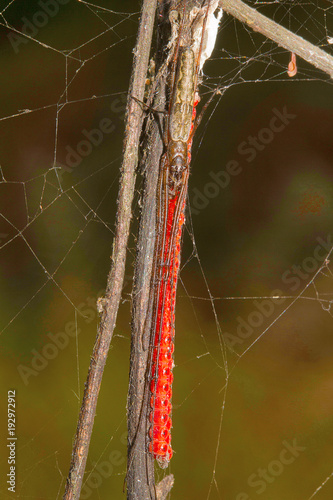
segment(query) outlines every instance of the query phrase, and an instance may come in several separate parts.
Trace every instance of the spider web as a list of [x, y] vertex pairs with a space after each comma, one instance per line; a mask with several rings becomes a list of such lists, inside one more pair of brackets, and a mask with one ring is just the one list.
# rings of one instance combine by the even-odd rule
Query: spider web
[[[332, 246], [332, 87], [328, 76], [297, 58], [298, 74], [290, 79], [286, 73], [291, 54], [224, 14], [212, 59], [206, 63], [201, 91], [202, 103], [219, 87], [222, 95], [216, 96], [199, 129], [194, 142], [180, 285], [178, 289], [173, 409], [173, 445], [175, 452], [169, 469], [177, 477], [171, 498], [248, 499], [332, 499], [331, 434], [332, 321], [333, 279], [330, 258]], [[1, 356], [3, 391], [17, 390], [17, 498], [62, 498], [82, 392], [97, 328], [96, 300], [103, 292], [110, 263], [122, 147], [124, 111], [138, 20], [137, 2], [107, 2], [51, 1], [26, 3], [6, 0], [0, 9], [2, 77], [0, 184], [0, 244], [2, 273]], [[131, 238], [122, 304], [100, 394], [82, 498], [121, 498], [126, 466], [126, 404], [130, 334], [131, 277], [135, 251], [135, 236]], [[260, 12], [332, 54], [333, 8], [331, 1], [298, 1], [248, 2]], [[1, 458], [3, 479], [8, 474], [8, 453], [4, 439]], [[140, 185], [134, 209], [135, 221], [139, 213]], [[3, 480], [1, 492], [4, 498], [10, 495]]]

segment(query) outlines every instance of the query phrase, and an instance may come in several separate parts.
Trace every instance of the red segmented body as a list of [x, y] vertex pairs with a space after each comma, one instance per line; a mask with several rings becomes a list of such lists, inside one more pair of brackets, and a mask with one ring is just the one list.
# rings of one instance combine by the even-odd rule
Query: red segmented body
[[[202, 68], [201, 55], [204, 43], [210, 47], [209, 37], [203, 42], [208, 13], [214, 14], [217, 4], [208, 0], [206, 9], [194, 17], [190, 42], [182, 44], [180, 30], [174, 65], [176, 70], [172, 90], [166, 129], [166, 151], [162, 157], [158, 185], [156, 224], [155, 260], [153, 274], [153, 288], [152, 349], [150, 383], [149, 450], [162, 468], [166, 468], [173, 454], [171, 445], [172, 409], [171, 401], [172, 397], [174, 337], [175, 333], [175, 310], [176, 292], [180, 261], [182, 227], [185, 220], [185, 209], [191, 154], [192, 136], [194, 131], [195, 109], [199, 98], [196, 92], [199, 68]], [[216, 37], [218, 23], [215, 23], [214, 37]], [[186, 3], [184, 3], [183, 22], [185, 18]], [[201, 44], [196, 43], [200, 32]], [[205, 54], [211, 53], [205, 45]]]
[[[184, 203], [181, 209], [181, 215], [176, 217], [178, 196], [177, 196], [168, 203], [167, 232], [165, 240], [165, 247], [164, 256], [167, 260], [174, 226], [177, 225], [174, 245], [169, 264], [163, 268], [161, 278], [162, 284], [158, 298], [158, 312], [154, 343], [151, 388], [152, 395], [150, 403], [152, 411], [150, 417], [152, 424], [151, 432], [152, 444], [151, 450], [155, 458], [159, 459], [160, 464], [167, 464], [172, 457], [171, 438], [171, 405], [173, 374], [172, 375], [173, 363], [174, 340], [175, 330], [174, 326], [175, 320], [175, 301], [180, 259], [180, 244], [182, 228], [184, 221]], [[168, 267], [170, 264], [170, 272]]]
[[[168, 178], [167, 154], [162, 159], [162, 170], [165, 174], [161, 180], [158, 216], [162, 215], [157, 224], [161, 223], [161, 227], [157, 228], [158, 234], [158, 241], [157, 245], [161, 250], [160, 256], [156, 264], [158, 277], [157, 293], [155, 298], [156, 302], [154, 333], [154, 341], [150, 389], [152, 394], [150, 401], [150, 420], [151, 426], [149, 435], [151, 440], [150, 449], [160, 466], [164, 468], [168, 465], [173, 453], [171, 445], [171, 429], [172, 425], [171, 414], [172, 407], [171, 402], [172, 395], [174, 338], [175, 334], [175, 314], [176, 292], [180, 262], [182, 228], [185, 220], [184, 214], [187, 191], [188, 170], [191, 158], [190, 152], [192, 140], [189, 138], [186, 148], [186, 171], [181, 184], [175, 195], [170, 197], [170, 188], [168, 181], [173, 183], [174, 179]], [[189, 137], [192, 130], [195, 117], [195, 109], [198, 99], [193, 104]]]

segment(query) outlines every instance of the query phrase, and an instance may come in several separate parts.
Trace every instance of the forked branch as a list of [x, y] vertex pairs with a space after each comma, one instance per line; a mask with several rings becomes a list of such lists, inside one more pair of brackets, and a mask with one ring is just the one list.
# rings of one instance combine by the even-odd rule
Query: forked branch
[[224, 11], [232, 15], [240, 21], [246, 24], [254, 30], [260, 32], [268, 38], [274, 41], [280, 46], [289, 51], [294, 53], [312, 65], [333, 77], [333, 57], [323, 50], [319, 48], [270, 19], [260, 13], [255, 9], [250, 7], [241, 0], [220, 0], [220, 4]]

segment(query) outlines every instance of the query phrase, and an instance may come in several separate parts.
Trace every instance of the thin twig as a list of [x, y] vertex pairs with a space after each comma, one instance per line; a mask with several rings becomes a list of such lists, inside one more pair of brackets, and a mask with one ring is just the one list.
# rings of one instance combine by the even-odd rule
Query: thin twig
[[[145, 171], [143, 191], [142, 208], [137, 246], [137, 251], [134, 275], [132, 301], [132, 333], [128, 401], [128, 437], [127, 496], [128, 500], [150, 499], [155, 497], [154, 464], [153, 457], [147, 453], [147, 420], [148, 392], [146, 387], [150, 334], [150, 322], [152, 311], [152, 305], [150, 299], [151, 280], [155, 242], [156, 194], [160, 160], [163, 148], [161, 125], [163, 114], [155, 114], [156, 119], [152, 118], [148, 121], [144, 135], [146, 149], [143, 162]], [[166, 99], [166, 77], [167, 65], [163, 58], [165, 54], [163, 50], [168, 36], [165, 29], [164, 14], [161, 18], [161, 24], [158, 28], [158, 40], [157, 53], [155, 59], [157, 66], [157, 79], [153, 86], [153, 95], [149, 101], [153, 109], [164, 110]]]
[[274, 41], [280, 46], [291, 52], [293, 52], [312, 65], [333, 77], [333, 57], [323, 50], [283, 27], [272, 20], [261, 14], [256, 10], [250, 7], [241, 0], [219, 0], [223, 10], [249, 26], [254, 30], [259, 32]]
[[63, 498], [67, 500], [79, 500], [96, 409], [98, 396], [105, 364], [114, 328], [121, 296], [125, 267], [126, 253], [131, 216], [131, 208], [134, 190], [135, 178], [135, 169], [137, 164], [139, 139], [143, 117], [142, 109], [136, 100], [132, 99], [132, 96], [141, 101], [143, 100], [144, 92], [157, 0], [144, 0], [136, 48], [134, 52], [133, 69], [128, 97], [124, 146], [124, 154], [118, 201], [118, 207], [116, 223], [116, 231], [113, 248], [111, 269], [107, 281], [106, 295], [102, 302], [100, 323], [86, 382], [73, 449], [69, 474], [67, 479], [65, 493]]

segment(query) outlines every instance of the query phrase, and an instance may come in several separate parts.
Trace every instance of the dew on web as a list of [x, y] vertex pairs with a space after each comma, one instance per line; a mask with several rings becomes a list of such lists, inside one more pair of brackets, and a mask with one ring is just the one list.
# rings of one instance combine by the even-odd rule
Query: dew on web
[[[244, 500], [261, 496], [272, 499], [331, 498], [333, 485], [329, 463], [332, 428], [331, 422], [333, 277], [332, 272], [332, 88], [330, 76], [297, 56], [297, 75], [287, 76], [292, 53], [224, 12], [213, 57], [204, 65], [199, 108], [216, 92], [194, 138], [176, 312], [172, 425], [173, 456], [169, 467], [176, 479], [171, 497]], [[123, 140], [125, 107], [138, 21], [138, 2], [116, 3], [98, 2], [47, 0], [34, 3], [7, 1], [0, 8], [2, 83], [0, 170], [1, 339], [1, 360], [5, 390], [17, 390], [17, 498], [62, 498], [69, 465], [76, 422], [98, 323], [97, 300], [103, 297], [112, 248]], [[140, 177], [137, 186], [122, 303], [103, 381], [81, 498], [104, 498], [121, 496], [126, 470], [126, 407], [130, 337], [130, 303], [141, 187]], [[333, 56], [333, 5], [326, 0], [271, 1], [250, 1], [246, 3], [263, 14]], [[2, 458], [7, 464], [7, 450], [3, 446]]]

